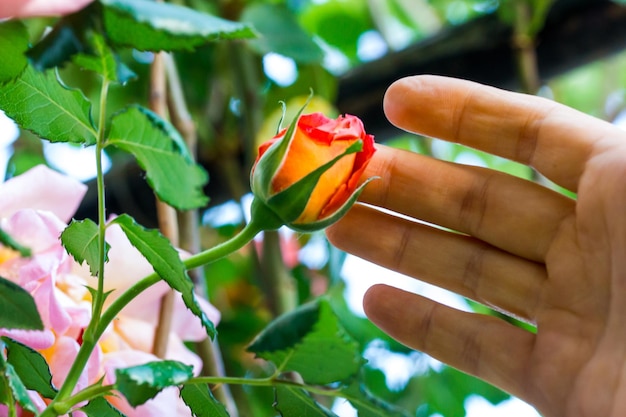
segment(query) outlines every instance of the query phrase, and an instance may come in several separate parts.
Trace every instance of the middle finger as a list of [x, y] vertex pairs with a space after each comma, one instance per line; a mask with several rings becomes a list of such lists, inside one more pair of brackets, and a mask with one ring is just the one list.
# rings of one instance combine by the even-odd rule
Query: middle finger
[[379, 146], [366, 171], [365, 176], [377, 175], [382, 179], [378, 181], [371, 181], [361, 195], [361, 201], [437, 225], [470, 235], [503, 250], [533, 261], [543, 262], [548, 249], [557, 232], [561, 221], [573, 213], [574, 207], [573, 200], [538, 184], [496, 171], [478, 167], [455, 164], [434, 159], [410, 152]]

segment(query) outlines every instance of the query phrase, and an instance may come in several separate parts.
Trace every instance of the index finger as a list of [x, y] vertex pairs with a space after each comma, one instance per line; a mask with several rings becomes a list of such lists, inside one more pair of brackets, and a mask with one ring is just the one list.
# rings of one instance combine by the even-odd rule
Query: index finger
[[426, 75], [403, 78], [390, 86], [385, 96], [384, 107], [387, 118], [395, 125], [405, 130], [462, 144], [532, 166], [554, 182], [575, 192], [586, 162], [596, 151], [612, 144], [622, 131], [610, 124], [544, 98], [509, 92], [468, 81], [444, 77]]

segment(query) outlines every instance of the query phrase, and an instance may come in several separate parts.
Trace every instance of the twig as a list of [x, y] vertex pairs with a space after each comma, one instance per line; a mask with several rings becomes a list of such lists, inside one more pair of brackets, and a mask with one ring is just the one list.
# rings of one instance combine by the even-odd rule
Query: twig
[[[197, 132], [195, 124], [187, 107], [179, 75], [172, 55], [165, 55], [165, 65], [168, 83], [168, 106], [172, 122], [182, 135], [191, 155], [195, 160], [197, 153]], [[180, 248], [191, 253], [198, 253], [201, 249], [199, 233], [199, 217], [196, 209], [178, 213], [179, 226]], [[210, 376], [225, 377], [225, 371], [220, 347], [217, 338], [212, 341], [207, 338], [195, 344], [196, 350], [203, 362], [202, 374]], [[214, 391], [215, 397], [224, 405], [231, 417], [238, 417], [238, 410], [228, 385], [222, 385]], [[197, 291], [208, 297], [203, 267], [199, 267], [189, 271]]]
[[[161, 52], [154, 55], [154, 59], [151, 66], [150, 81], [150, 109], [163, 118], [167, 117], [166, 73], [164, 60], [165, 53]], [[153, 352], [157, 357], [164, 358], [167, 352], [167, 346], [171, 327], [171, 323], [175, 294], [173, 290], [169, 290], [162, 298], [159, 313], [159, 317], [154, 337], [153, 346]], [[178, 246], [178, 229], [176, 212], [172, 207], [161, 201], [157, 197], [156, 208], [159, 227], [161, 232], [174, 246]]]
[[260, 259], [260, 264], [264, 289], [267, 296], [269, 307], [275, 317], [277, 317], [294, 309], [297, 304], [297, 296], [294, 279], [290, 274], [284, 262], [281, 249], [280, 240], [280, 236], [278, 231], [263, 231], [263, 247]]

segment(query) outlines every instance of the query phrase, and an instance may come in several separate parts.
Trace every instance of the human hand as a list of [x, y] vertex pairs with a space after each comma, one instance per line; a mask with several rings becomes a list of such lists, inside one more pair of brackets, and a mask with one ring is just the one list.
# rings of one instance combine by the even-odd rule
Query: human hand
[[373, 322], [402, 343], [485, 380], [534, 405], [545, 417], [626, 416], [626, 131], [548, 100], [504, 91], [464, 81], [440, 77], [421, 76], [402, 79], [390, 87], [383, 102], [388, 120], [405, 130], [452, 141], [533, 166], [547, 178], [578, 194], [575, 201], [540, 185], [492, 170], [455, 164], [380, 146], [364, 175], [382, 177], [365, 187], [361, 201], [461, 233], [454, 233], [358, 204], [337, 224], [328, 229], [328, 237], [337, 247], [386, 267], [448, 289], [536, 325], [536, 335], [494, 317], [458, 311], [425, 298], [384, 285], [375, 285], [365, 294], [364, 309]]

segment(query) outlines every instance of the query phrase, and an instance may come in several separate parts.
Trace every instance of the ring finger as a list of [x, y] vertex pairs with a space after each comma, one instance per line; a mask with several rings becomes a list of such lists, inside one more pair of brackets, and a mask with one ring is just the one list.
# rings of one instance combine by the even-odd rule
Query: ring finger
[[511, 254], [473, 238], [439, 229], [407, 219], [384, 213], [374, 208], [356, 204], [343, 219], [328, 230], [328, 238], [339, 248], [388, 268], [444, 288], [507, 313], [528, 322], [534, 322], [536, 308], [543, 293], [541, 289], [546, 280], [545, 266]]

